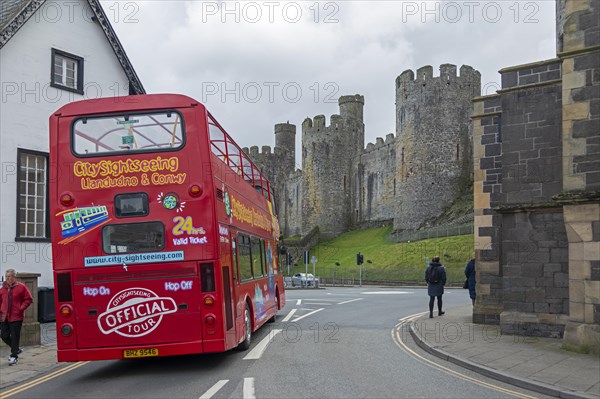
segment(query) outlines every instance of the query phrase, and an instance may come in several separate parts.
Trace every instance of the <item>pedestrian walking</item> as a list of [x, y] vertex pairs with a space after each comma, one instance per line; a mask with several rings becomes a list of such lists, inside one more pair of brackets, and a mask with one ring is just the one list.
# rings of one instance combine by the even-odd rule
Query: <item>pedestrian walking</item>
[[446, 274], [445, 267], [440, 262], [440, 257], [434, 256], [425, 273], [425, 279], [428, 284], [428, 294], [430, 298], [429, 303], [430, 318], [433, 318], [433, 310], [435, 299], [437, 298], [438, 315], [440, 316], [445, 313], [442, 309], [442, 296], [444, 292], [444, 288], [446, 281]]
[[474, 307], [476, 296], [476, 291], [475, 286], [476, 288], [475, 265], [475, 260], [473, 257], [467, 264], [464, 273], [467, 279], [467, 284], [469, 292], [469, 295], [472, 301]]
[[0, 337], [4, 343], [11, 348], [11, 353], [8, 363], [11, 366], [16, 365], [18, 361], [18, 355], [23, 351], [19, 348], [21, 328], [23, 323], [25, 310], [31, 305], [33, 300], [30, 292], [26, 285], [16, 280], [17, 272], [13, 269], [7, 269], [5, 273], [5, 280], [0, 288]]

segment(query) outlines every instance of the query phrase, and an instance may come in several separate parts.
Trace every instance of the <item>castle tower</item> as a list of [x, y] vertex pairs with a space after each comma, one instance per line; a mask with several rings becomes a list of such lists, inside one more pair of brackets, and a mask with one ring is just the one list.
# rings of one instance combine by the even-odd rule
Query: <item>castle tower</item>
[[[340, 117], [346, 131], [347, 147], [351, 152], [348, 156], [348, 158], [353, 158], [360, 155], [364, 147], [364, 125], [363, 120], [364, 96], [360, 95], [347, 95], [339, 98]], [[337, 122], [332, 115], [332, 123]]]
[[307, 217], [302, 221], [303, 229], [302, 234], [307, 234], [314, 226], [319, 226], [322, 238], [334, 237], [346, 231], [350, 224], [350, 202], [352, 167], [354, 160], [361, 153], [364, 143], [364, 128], [363, 117], [364, 97], [359, 95], [339, 97], [340, 115], [332, 115], [327, 126], [325, 116], [321, 115], [305, 119], [302, 126], [302, 199], [303, 214]]
[[426, 66], [417, 70], [416, 77], [412, 70], [405, 71], [396, 80], [396, 90], [397, 174], [399, 207], [397, 216], [394, 220], [394, 228], [398, 230], [417, 229], [436, 217], [448, 206], [465, 185], [469, 183], [472, 169], [470, 125], [469, 120], [472, 108], [472, 98], [480, 95], [481, 87], [480, 73], [469, 66], [462, 66], [457, 77], [457, 66], [443, 63], [440, 67], [440, 77], [434, 77], [432, 66]]
[[286, 177], [295, 170], [295, 148], [296, 126], [289, 123], [281, 123], [275, 125], [275, 153], [280, 161], [279, 169], [283, 171], [283, 173]]
[[[276, 201], [275, 205], [280, 216], [285, 214], [286, 210], [286, 199], [288, 195], [286, 191], [290, 177], [295, 171], [295, 144], [296, 126], [288, 122], [275, 125], [275, 140], [276, 144], [272, 153], [270, 146], [263, 146], [259, 152], [259, 146], [253, 146], [249, 148], [243, 148], [242, 150], [249, 155], [252, 160], [260, 169], [271, 182]], [[289, 218], [282, 218], [287, 221]]]

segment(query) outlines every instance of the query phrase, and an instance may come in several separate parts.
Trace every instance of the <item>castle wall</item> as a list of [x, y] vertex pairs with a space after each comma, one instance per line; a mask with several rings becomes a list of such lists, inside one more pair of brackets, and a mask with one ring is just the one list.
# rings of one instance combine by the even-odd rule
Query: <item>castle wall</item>
[[303, 178], [301, 170], [289, 175], [287, 182], [284, 187], [283, 191], [280, 191], [282, 200], [280, 202], [279, 215], [281, 226], [281, 230], [284, 237], [290, 237], [302, 235], [303, 217], [302, 211], [303, 209], [303, 188], [302, 184]]
[[440, 67], [440, 77], [433, 77], [433, 68], [429, 66], [418, 69], [416, 76], [410, 70], [402, 73], [396, 80], [396, 104], [397, 150], [398, 192], [398, 213], [394, 221], [395, 230], [417, 229], [436, 217], [448, 206], [464, 186], [469, 183], [471, 174], [471, 139], [469, 133], [469, 118], [472, 107], [471, 99], [481, 93], [480, 73], [468, 66], [462, 66], [458, 77], [455, 65], [445, 64]]
[[477, 296], [473, 317], [474, 322], [499, 323], [503, 333], [545, 336], [563, 336], [564, 347], [600, 353], [600, 160], [600, 35], [600, 8], [595, 1], [557, 0], [557, 59], [502, 69], [502, 88], [497, 95], [475, 98], [473, 119], [475, 215], [475, 239], [477, 278]]
[[555, 59], [501, 70], [502, 86], [499, 95], [476, 99], [474, 120], [475, 168], [475, 245], [480, 284], [473, 321], [499, 323], [503, 333], [544, 336], [562, 336], [569, 315], [569, 274], [567, 237], [564, 223], [562, 206], [554, 198], [562, 189], [562, 156], [561, 119], [562, 97], [560, 62]]
[[354, 188], [352, 195], [352, 224], [358, 226], [373, 225], [374, 222], [383, 222], [392, 220], [397, 214], [397, 192], [396, 169], [396, 146], [393, 134], [389, 134], [384, 142], [383, 138], [378, 138], [375, 144], [369, 143], [363, 153], [359, 158], [353, 174]]

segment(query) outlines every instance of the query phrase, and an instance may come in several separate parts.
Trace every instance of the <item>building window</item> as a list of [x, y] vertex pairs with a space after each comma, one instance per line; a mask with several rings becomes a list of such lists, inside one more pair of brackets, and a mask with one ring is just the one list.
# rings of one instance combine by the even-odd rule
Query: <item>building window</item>
[[64, 90], [71, 91], [83, 95], [83, 58], [58, 50], [52, 48], [51, 81], [51, 86]]
[[48, 206], [48, 154], [34, 151], [18, 149], [17, 152], [18, 168], [17, 203], [17, 225], [16, 240], [27, 241], [49, 241]]

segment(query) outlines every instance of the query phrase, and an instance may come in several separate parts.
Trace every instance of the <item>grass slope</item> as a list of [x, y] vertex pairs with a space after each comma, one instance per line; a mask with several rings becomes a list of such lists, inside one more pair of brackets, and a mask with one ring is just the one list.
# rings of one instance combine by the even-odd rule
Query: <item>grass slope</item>
[[[330, 241], [321, 243], [311, 251], [310, 255], [319, 258], [316, 267], [316, 275], [325, 278], [359, 278], [359, 268], [356, 264], [356, 255], [358, 251], [364, 255], [363, 274], [363, 281], [412, 281], [423, 282], [426, 267], [425, 259], [438, 255], [446, 268], [449, 283], [462, 283], [464, 279], [464, 269], [468, 261], [473, 255], [473, 234], [468, 235], [431, 239], [407, 243], [392, 243], [387, 241], [386, 236], [392, 231], [391, 227], [378, 228], [352, 231]], [[304, 272], [305, 266], [300, 258], [299, 265], [291, 268], [291, 273]], [[313, 274], [313, 265], [309, 263], [309, 272]], [[340, 266], [335, 266], [336, 262], [340, 262]], [[367, 259], [373, 263], [368, 264]]]

